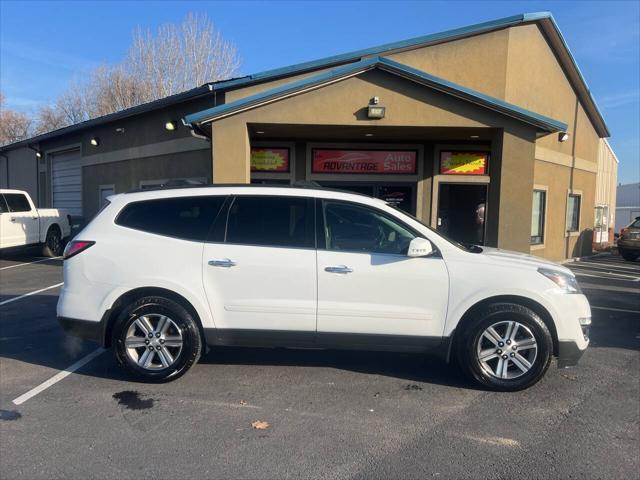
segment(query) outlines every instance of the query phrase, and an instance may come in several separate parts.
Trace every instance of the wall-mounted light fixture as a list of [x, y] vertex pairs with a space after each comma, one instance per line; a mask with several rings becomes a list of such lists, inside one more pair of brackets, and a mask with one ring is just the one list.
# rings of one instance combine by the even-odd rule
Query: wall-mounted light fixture
[[90, 144], [93, 146], [97, 146], [101, 143], [100, 142], [98, 137], [94, 137], [90, 139]]
[[115, 129], [115, 132], [118, 134], [124, 134], [125, 132], [125, 128], [123, 127], [119, 127]]
[[566, 132], [559, 132], [558, 137], [558, 141], [560, 142], [564, 142], [568, 140], [569, 138], [569, 134]]
[[368, 106], [367, 114], [368, 118], [373, 119], [381, 119], [385, 117], [386, 109], [384, 106], [379, 105], [380, 101], [379, 97], [375, 96], [370, 100], [370, 104]]
[[478, 139], [479, 137], [479, 135], [470, 135], [470, 138], [473, 139]]
[[263, 134], [266, 132], [259, 130], [254, 133], [258, 134]]
[[165, 124], [165, 129], [169, 131], [173, 131], [175, 130], [177, 125], [175, 121], [167, 121]]
[[37, 158], [41, 158], [42, 157], [42, 153], [40, 151], [36, 151], [35, 155], [36, 155]]

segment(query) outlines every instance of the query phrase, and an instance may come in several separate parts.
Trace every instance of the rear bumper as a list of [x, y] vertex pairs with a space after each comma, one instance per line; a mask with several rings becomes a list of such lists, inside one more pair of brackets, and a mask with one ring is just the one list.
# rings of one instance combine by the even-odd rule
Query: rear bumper
[[95, 342], [105, 347], [105, 339], [104, 322], [99, 320], [99, 322], [63, 317], [57, 317], [60, 324], [66, 334]]
[[628, 239], [619, 239], [617, 243], [618, 248], [630, 251], [633, 251], [640, 252], [640, 240], [632, 239], [634, 240]]
[[580, 359], [586, 350], [586, 348], [582, 349], [581, 350], [576, 342], [568, 341], [560, 341], [558, 345], [558, 368], [564, 368], [574, 366], [578, 363]]

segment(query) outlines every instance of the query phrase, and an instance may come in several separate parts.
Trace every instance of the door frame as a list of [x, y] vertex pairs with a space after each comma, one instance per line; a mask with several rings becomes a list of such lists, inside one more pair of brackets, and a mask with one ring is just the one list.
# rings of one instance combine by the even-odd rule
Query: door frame
[[437, 182], [437, 190], [434, 194], [434, 202], [435, 208], [432, 213], [432, 226], [437, 232], [438, 228], [437, 221], [439, 210], [439, 189], [442, 184], [453, 185], [463, 185], [468, 186], [470, 185], [485, 186], [485, 209], [483, 229], [483, 241], [482, 245], [485, 246], [486, 242], [489, 207], [488, 203], [490, 183], [489, 182], [473, 181], [469, 181], [467, 178], [467, 181], [441, 181]]

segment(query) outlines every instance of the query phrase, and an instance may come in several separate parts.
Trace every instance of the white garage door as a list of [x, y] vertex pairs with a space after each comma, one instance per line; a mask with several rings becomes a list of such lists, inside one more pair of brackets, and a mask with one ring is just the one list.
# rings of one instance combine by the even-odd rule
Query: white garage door
[[53, 207], [57, 208], [66, 209], [72, 216], [82, 216], [82, 188], [81, 165], [81, 157], [79, 149], [55, 154], [52, 157], [52, 181]]

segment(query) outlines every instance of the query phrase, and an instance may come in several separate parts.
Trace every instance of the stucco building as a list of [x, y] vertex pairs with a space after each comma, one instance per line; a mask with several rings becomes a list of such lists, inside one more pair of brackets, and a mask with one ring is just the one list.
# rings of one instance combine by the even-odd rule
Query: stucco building
[[26, 181], [42, 205], [69, 206], [78, 217], [90, 218], [106, 195], [166, 182], [173, 179], [219, 183], [280, 182], [308, 181], [382, 197], [459, 241], [511, 249], [556, 260], [591, 252], [597, 202], [601, 140], [610, 133], [551, 14], [541, 13], [520, 15], [207, 85], [179, 95], [80, 124], [3, 148], [0, 160], [9, 166], [7, 174], [0, 163], [0, 181], [18, 189], [17, 181]]

